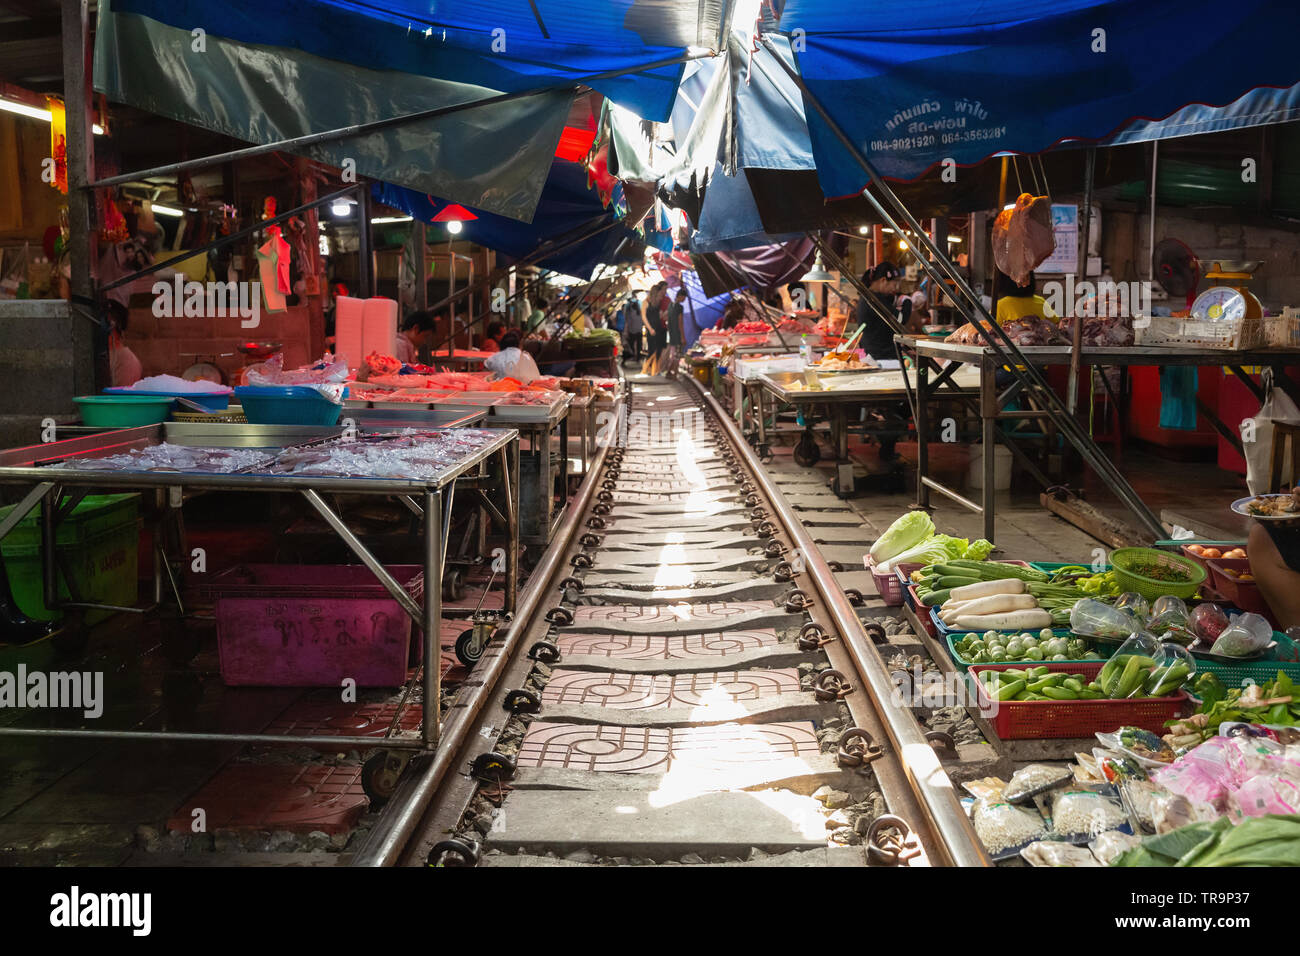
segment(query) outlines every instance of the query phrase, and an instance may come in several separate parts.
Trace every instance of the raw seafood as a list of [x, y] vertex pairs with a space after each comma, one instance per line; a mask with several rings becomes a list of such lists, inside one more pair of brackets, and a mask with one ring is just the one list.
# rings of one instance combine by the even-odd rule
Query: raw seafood
[[273, 456], [265, 450], [245, 448], [208, 448], [161, 443], [117, 455], [103, 457], [71, 459], [50, 467], [67, 469], [133, 472], [192, 472], [212, 474], [231, 474], [272, 460]]

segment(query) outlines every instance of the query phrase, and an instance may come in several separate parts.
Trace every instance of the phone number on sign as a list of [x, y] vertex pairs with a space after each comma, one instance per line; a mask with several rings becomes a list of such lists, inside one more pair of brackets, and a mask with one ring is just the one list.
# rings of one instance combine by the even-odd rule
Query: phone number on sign
[[975, 129], [945, 133], [941, 136], [941, 142], [945, 144], [1002, 138], [1006, 132], [1006, 127], [987, 128]]

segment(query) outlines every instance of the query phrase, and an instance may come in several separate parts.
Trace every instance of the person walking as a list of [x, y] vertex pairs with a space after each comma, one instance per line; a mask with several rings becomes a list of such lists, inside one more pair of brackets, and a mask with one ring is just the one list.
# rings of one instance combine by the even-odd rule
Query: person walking
[[642, 368], [642, 374], [653, 375], [658, 372], [662, 352], [666, 343], [666, 333], [661, 314], [662, 301], [667, 286], [667, 282], [659, 282], [651, 289], [646, 308], [645, 323], [647, 334], [647, 345], [648, 357]]
[[662, 366], [667, 377], [671, 379], [676, 377], [679, 359], [684, 340], [683, 320], [684, 312], [683, 304], [687, 297], [686, 289], [682, 287], [677, 291], [672, 304], [668, 310], [665, 322], [666, 330], [666, 346]]
[[624, 307], [624, 326], [623, 333], [625, 341], [625, 353], [624, 364], [629, 360], [640, 362], [642, 353], [643, 318], [642, 314], [643, 304], [638, 294], [632, 294]]

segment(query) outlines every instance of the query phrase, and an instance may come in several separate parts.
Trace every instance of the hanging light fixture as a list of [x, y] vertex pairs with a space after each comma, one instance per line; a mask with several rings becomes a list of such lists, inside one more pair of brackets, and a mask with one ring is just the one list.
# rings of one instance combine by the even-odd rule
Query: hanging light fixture
[[819, 283], [831, 282], [835, 281], [835, 277], [825, 269], [821, 251], [819, 250], [816, 254], [813, 266], [810, 271], [803, 275], [800, 281], [806, 283], [812, 282]]

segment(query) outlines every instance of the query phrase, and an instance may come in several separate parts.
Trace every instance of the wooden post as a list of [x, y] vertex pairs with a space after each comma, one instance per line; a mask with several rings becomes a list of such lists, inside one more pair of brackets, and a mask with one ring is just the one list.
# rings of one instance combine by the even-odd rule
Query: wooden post
[[415, 306], [417, 310], [426, 310], [428, 306], [428, 295], [427, 228], [424, 222], [415, 219], [412, 224], [415, 234], [415, 250], [413, 267], [415, 271], [416, 286], [415, 291]]
[[95, 394], [109, 383], [106, 334], [96, 324], [95, 279], [97, 214], [94, 192], [85, 188], [93, 179], [94, 166], [90, 82], [91, 52], [88, 41], [88, 0], [62, 0], [62, 43], [66, 121], [66, 149], [68, 188], [70, 286], [74, 364], [73, 395]]

